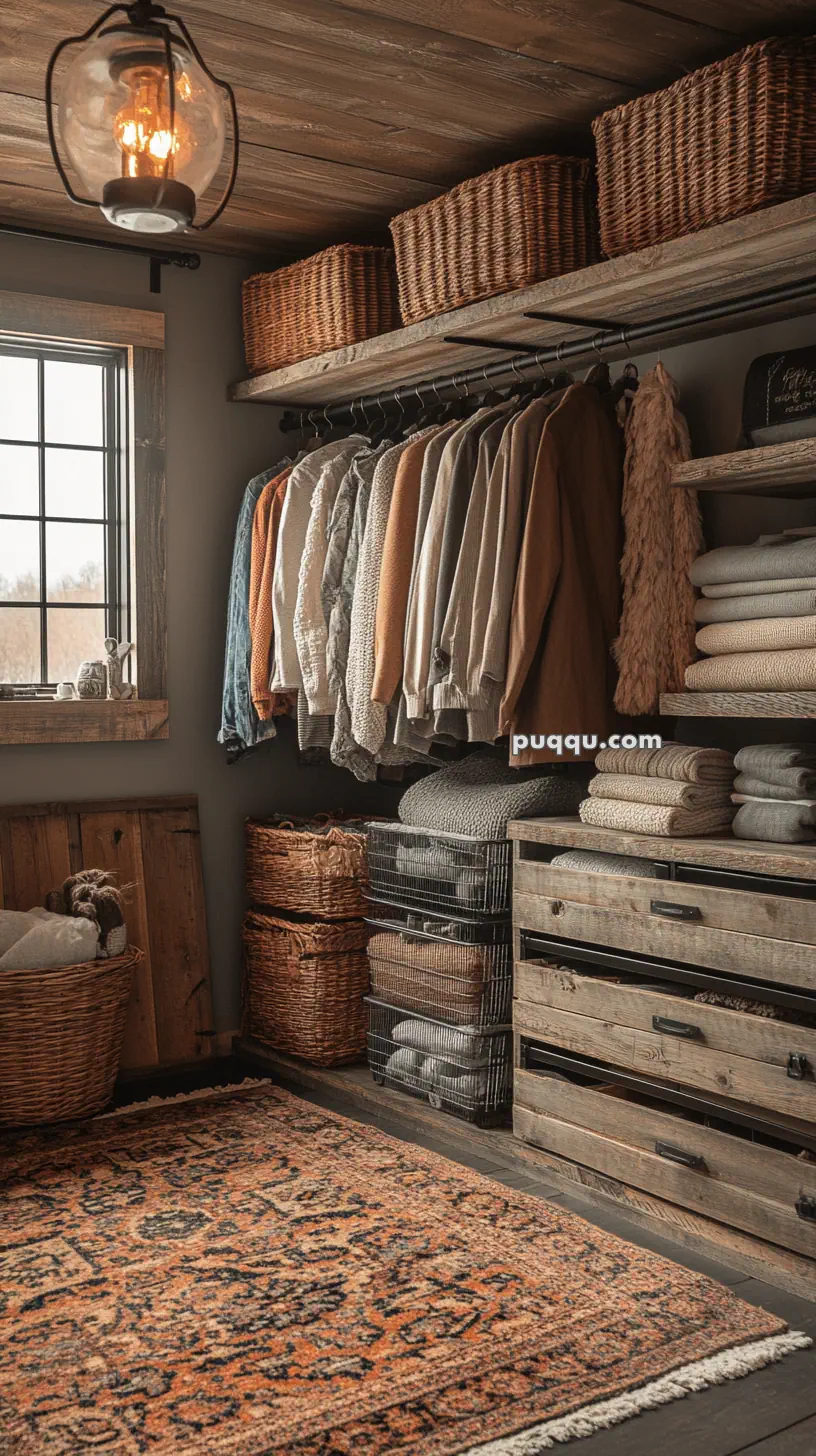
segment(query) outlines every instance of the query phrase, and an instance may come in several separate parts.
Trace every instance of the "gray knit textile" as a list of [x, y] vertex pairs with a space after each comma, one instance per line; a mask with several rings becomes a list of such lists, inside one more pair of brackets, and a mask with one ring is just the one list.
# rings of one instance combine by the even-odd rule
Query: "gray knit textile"
[[816, 841], [816, 807], [767, 800], [763, 802], [754, 801], [742, 804], [737, 813], [732, 826], [734, 835], [738, 838], [783, 843], [807, 843]]
[[553, 774], [513, 769], [488, 754], [477, 753], [412, 785], [403, 796], [398, 811], [402, 822], [413, 827], [469, 836], [486, 840], [506, 839], [507, 822], [517, 818], [575, 815], [585, 792], [580, 783], [561, 773]]
[[622, 875], [644, 878], [657, 878], [657, 868], [652, 862], [632, 856], [619, 855], [583, 850], [570, 850], [557, 855], [551, 862], [552, 866], [578, 871]]

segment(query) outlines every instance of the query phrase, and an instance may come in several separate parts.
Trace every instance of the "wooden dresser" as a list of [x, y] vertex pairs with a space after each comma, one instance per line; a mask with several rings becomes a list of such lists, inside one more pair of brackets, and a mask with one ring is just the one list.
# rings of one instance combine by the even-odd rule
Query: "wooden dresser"
[[[670, 840], [593, 828], [571, 818], [515, 821], [508, 831], [514, 840], [515, 1030], [514, 1133], [543, 1152], [551, 1170], [631, 1209], [689, 1244], [726, 1245], [737, 1265], [813, 1297], [816, 1292], [816, 847], [771, 845], [715, 838]], [[652, 877], [564, 868], [549, 863], [557, 854], [577, 849], [635, 857]], [[751, 1010], [718, 1004], [724, 997], [748, 1003]]]

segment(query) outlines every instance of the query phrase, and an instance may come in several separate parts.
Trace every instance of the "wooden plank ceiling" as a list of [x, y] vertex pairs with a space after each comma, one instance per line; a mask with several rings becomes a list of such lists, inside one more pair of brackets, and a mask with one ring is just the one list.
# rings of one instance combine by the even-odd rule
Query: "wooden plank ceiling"
[[[625, 0], [334, 0], [177, 0], [208, 64], [236, 87], [243, 145], [236, 192], [224, 218], [195, 246], [257, 256], [267, 262], [303, 255], [333, 241], [383, 241], [388, 218], [495, 164], [550, 149], [591, 154], [590, 122], [595, 115], [762, 36], [816, 30], [816, 7], [801, 0], [665, 0], [657, 5]], [[10, 0], [0, 12], [0, 221], [79, 233], [110, 232], [98, 215], [72, 205], [63, 194], [47, 146], [43, 103], [45, 63], [57, 38], [83, 31], [103, 8], [86, 0]]]

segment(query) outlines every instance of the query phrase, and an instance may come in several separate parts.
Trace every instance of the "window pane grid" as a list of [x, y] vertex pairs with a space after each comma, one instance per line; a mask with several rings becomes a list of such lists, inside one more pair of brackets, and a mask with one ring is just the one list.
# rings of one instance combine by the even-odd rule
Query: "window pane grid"
[[[9, 632], [10, 609], [28, 609], [26, 634], [39, 619], [39, 681], [21, 682], [30, 675], [27, 639], [12, 635], [0, 657], [0, 681], [9, 680], [22, 687], [51, 687], [69, 671], [72, 676], [85, 656], [104, 656], [103, 637], [128, 635], [130, 620], [129, 500], [127, 491], [124, 352], [104, 348], [0, 345], [0, 360], [26, 406], [20, 416], [5, 414], [13, 433], [0, 429], [0, 449], [5, 446], [15, 473], [10, 476], [8, 503], [29, 505], [20, 474], [27, 451], [33, 480], [34, 451], [37, 459], [37, 502], [28, 514], [18, 509], [0, 511], [0, 522], [32, 527], [34, 538], [21, 536], [22, 556], [12, 546], [5, 563], [10, 588], [20, 581], [23, 589], [11, 596], [0, 588], [0, 602]], [[96, 612], [98, 625], [85, 631], [78, 624], [95, 620], [66, 614]], [[8, 372], [15, 359], [28, 361], [21, 376]], [[34, 365], [36, 369], [36, 438], [32, 393]], [[53, 633], [60, 626], [49, 660], [49, 617]], [[74, 496], [82, 514], [64, 514]], [[35, 548], [36, 555], [27, 569], [24, 550]], [[63, 510], [48, 512], [48, 493]], [[26, 580], [30, 596], [23, 597]], [[78, 463], [86, 458], [87, 470]]]

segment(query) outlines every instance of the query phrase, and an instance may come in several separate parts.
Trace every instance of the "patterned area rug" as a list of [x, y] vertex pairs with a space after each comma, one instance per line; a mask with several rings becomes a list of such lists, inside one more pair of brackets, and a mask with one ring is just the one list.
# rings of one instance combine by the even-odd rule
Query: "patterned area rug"
[[451, 1456], [480, 1449], [484, 1456], [527, 1456], [708, 1384], [745, 1373], [808, 1343], [775, 1317], [741, 1302], [727, 1289], [591, 1226], [580, 1218], [265, 1085], [9, 1139], [0, 1194], [0, 1448], [5, 1456], [65, 1456], [91, 1452], [159, 1456]]

